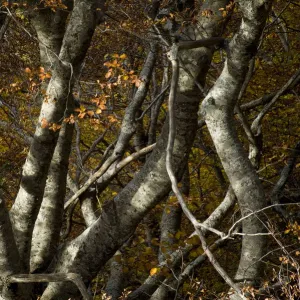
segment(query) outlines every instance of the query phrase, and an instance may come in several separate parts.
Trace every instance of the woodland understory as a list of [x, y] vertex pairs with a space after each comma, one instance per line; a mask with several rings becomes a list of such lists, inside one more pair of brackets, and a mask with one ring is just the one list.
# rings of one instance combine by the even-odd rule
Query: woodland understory
[[172, 299], [300, 299], [300, 84], [300, 2], [285, 0], [86, 0], [33, 0], [29, 1], [1, 1], [0, 14], [0, 300], [135, 299], [167, 300]]

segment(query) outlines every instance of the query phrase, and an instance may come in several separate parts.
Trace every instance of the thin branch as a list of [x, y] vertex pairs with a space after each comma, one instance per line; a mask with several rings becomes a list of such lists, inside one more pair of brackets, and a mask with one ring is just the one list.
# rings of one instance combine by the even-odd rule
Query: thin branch
[[53, 274], [21, 274], [11, 275], [4, 278], [4, 280], [5, 284], [14, 283], [22, 283], [43, 282], [61, 282], [70, 281], [74, 283], [82, 294], [84, 300], [91, 300], [92, 298], [89, 294], [84, 283], [82, 279], [79, 274], [73, 273], [55, 273]]
[[[202, 224], [198, 222], [194, 216], [188, 208], [178, 187], [177, 180], [173, 171], [172, 164], [172, 156], [175, 138], [175, 127], [174, 104], [175, 100], [179, 74], [178, 47], [176, 44], [173, 44], [171, 49], [168, 54], [168, 57], [171, 62], [172, 66], [172, 73], [171, 88], [169, 96], [169, 132], [167, 148], [166, 164], [166, 168], [172, 184], [172, 189], [178, 200], [181, 206], [183, 211], [187, 217], [193, 225], [201, 241], [202, 247], [209, 259], [212, 264], [217, 271], [222, 277], [229, 286], [236, 291], [236, 293], [243, 299], [247, 300], [242, 294], [240, 288], [236, 285], [217, 261], [207, 245], [206, 241], [203, 234], [201, 230]], [[220, 232], [219, 233], [222, 239], [224, 234]], [[213, 232], [218, 232], [217, 230], [213, 229]]]
[[181, 206], [183, 211], [189, 220], [191, 221], [195, 228], [201, 227], [208, 230], [213, 232], [221, 237], [225, 234], [213, 228], [210, 228], [198, 222], [194, 216], [190, 211], [187, 206], [182, 195], [178, 188], [177, 184], [177, 180], [173, 171], [172, 164], [172, 159], [173, 149], [175, 137], [175, 126], [174, 105], [179, 74], [179, 67], [177, 55], [178, 55], [178, 48], [176, 44], [174, 44], [171, 50], [168, 54], [172, 64], [173, 73], [172, 75], [171, 86], [168, 105], [169, 105], [169, 132], [168, 143], [166, 153], [167, 151], [166, 160], [166, 168], [172, 184], [172, 189], [178, 200]]
[[83, 165], [95, 149], [98, 144], [103, 140], [107, 132], [110, 128], [106, 128], [108, 129], [105, 129], [104, 133], [97, 138], [93, 143], [88, 151], [83, 155], [82, 159], [82, 163]]
[[160, 98], [164, 96], [165, 93], [170, 86], [170, 84], [167, 84], [163, 89], [155, 98], [151, 103], [143, 112], [140, 117], [136, 118], [135, 121], [140, 121], [149, 110]]
[[9, 25], [11, 21], [11, 17], [8, 15], [7, 14], [4, 22], [4, 23], [0, 29], [0, 43], [1, 43], [4, 37]]
[[[281, 172], [280, 178], [279, 179], [275, 185], [271, 193], [271, 200], [272, 204], [279, 204], [280, 202], [280, 194], [284, 187], [288, 179], [291, 174], [296, 163], [297, 157], [299, 156], [300, 152], [299, 153], [300, 147], [300, 141], [292, 151], [291, 157], [289, 158], [287, 163], [284, 167]], [[275, 210], [279, 213], [284, 217], [284, 219], [288, 220], [288, 215], [286, 211], [283, 207], [279, 206], [275, 206]]]
[[[65, 209], [73, 202], [77, 200], [79, 196], [83, 194], [90, 186], [92, 184], [100, 178], [107, 170], [119, 157], [117, 156], [111, 156], [102, 166], [97, 172], [93, 174], [79, 190], [65, 203], [64, 208]], [[152, 151], [154, 148], [156, 144], [152, 144], [152, 145], [146, 147], [136, 152], [125, 158], [120, 162], [116, 165], [114, 170], [115, 172], [116, 173], [126, 166], [128, 164], [139, 157], [148, 153]]]
[[267, 114], [270, 109], [285, 91], [293, 85], [299, 81], [300, 77], [300, 68], [286, 83], [276, 94], [272, 99], [260, 112], [256, 118], [253, 122], [251, 128], [254, 133], [258, 132], [259, 129], [261, 125], [262, 120], [266, 114]]

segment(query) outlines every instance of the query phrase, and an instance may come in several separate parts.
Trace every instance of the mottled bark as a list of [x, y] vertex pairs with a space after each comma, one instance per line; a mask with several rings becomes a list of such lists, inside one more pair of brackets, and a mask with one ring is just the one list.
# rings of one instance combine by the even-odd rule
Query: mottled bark
[[118, 300], [122, 293], [125, 286], [126, 279], [126, 275], [123, 271], [123, 268], [121, 258], [122, 253], [119, 251], [117, 251], [114, 256], [110, 261], [109, 263], [110, 271], [110, 275], [105, 288], [105, 292], [107, 297], [112, 297], [109, 299], [114, 300]]
[[41, 65], [45, 68], [46, 71], [51, 71], [55, 64], [60, 51], [65, 32], [66, 21], [68, 14], [66, 11], [61, 10], [57, 10], [54, 12], [49, 8], [45, 8], [41, 9], [35, 10], [31, 13], [30, 21], [36, 31], [39, 42], [40, 56]]
[[10, 213], [17, 244], [19, 249], [21, 260], [25, 267], [25, 269], [29, 269], [29, 259], [32, 233], [34, 225], [41, 203], [46, 182], [47, 175], [51, 160], [59, 133], [49, 129], [45, 124], [60, 124], [64, 117], [67, 99], [72, 90], [72, 82], [73, 70], [76, 70], [83, 60], [90, 43], [97, 21], [97, 16], [96, 9], [98, 6], [98, 1], [83, 1], [78, 0], [75, 4], [68, 24], [59, 55], [54, 64], [53, 68], [52, 77], [48, 86], [46, 96], [42, 104], [38, 125], [37, 125], [34, 138], [23, 169], [21, 185], [16, 199]]
[[[165, 151], [167, 142], [168, 124], [165, 124], [159, 141], [155, 149], [145, 164], [143, 168], [135, 177], [119, 194], [113, 201], [107, 203], [103, 207], [102, 214], [98, 220], [80, 236], [64, 249], [60, 256], [56, 265], [56, 271], [65, 270], [77, 270], [82, 275], [85, 280], [89, 280], [95, 276], [99, 270], [105, 263], [115, 252], [133, 233], [137, 225], [154, 205], [168, 194], [170, 190], [170, 184], [165, 165]], [[183, 71], [180, 74], [181, 83], [179, 87], [176, 108], [177, 127], [174, 151], [174, 169], [176, 173], [182, 170], [181, 166], [186, 163], [190, 149], [194, 138], [197, 122], [195, 110], [199, 104], [199, 92], [192, 78]], [[185, 53], [183, 58], [188, 66], [196, 76], [200, 73], [203, 81], [209, 65], [211, 56], [211, 50], [203, 47], [196, 50], [189, 50]], [[60, 297], [66, 299], [74, 294], [74, 290], [70, 287], [59, 284], [50, 284], [44, 293], [43, 299], [56, 299]], [[93, 260], [93, 264], [87, 263]], [[225, 4], [221, 0], [221, 5]], [[211, 28], [212, 32], [215, 28]], [[102, 243], [98, 243], [101, 239]]]
[[66, 190], [66, 178], [68, 171], [68, 165], [73, 133], [73, 124], [64, 123], [60, 132], [59, 137], [52, 159], [50, 166], [42, 204], [35, 225], [33, 233], [30, 263], [30, 271], [31, 273], [44, 270], [47, 268], [57, 250], [63, 218], [64, 209], [63, 209]]
[[[165, 154], [167, 127], [165, 126], [159, 142], [153, 152], [140, 172], [119, 194], [113, 201], [107, 203], [103, 206], [103, 210], [99, 219], [80, 236], [64, 249], [56, 265], [56, 271], [63, 270], [77, 270], [82, 275], [85, 280], [89, 280], [95, 276], [99, 270], [124, 242], [133, 234], [136, 227], [150, 209], [159, 201], [169, 193], [170, 185], [165, 167]], [[180, 166], [186, 162], [190, 148], [194, 138], [197, 119], [195, 111], [199, 103], [198, 97], [188, 98], [184, 95], [180, 95], [177, 107], [178, 125], [178, 129], [176, 137], [174, 164], [177, 172], [181, 169]], [[70, 286], [58, 284], [50, 284], [44, 293], [42, 299], [67, 299], [73, 295], [74, 291]], [[188, 101], [189, 105], [185, 105]]]
[[[269, 10], [269, 2], [264, 1], [239, 2], [243, 15], [242, 23], [239, 30], [229, 45], [228, 56], [222, 73], [202, 104], [202, 114], [205, 118], [206, 123], [224, 168], [238, 201], [243, 216], [263, 208], [266, 204], [264, 193], [259, 179], [244, 150], [236, 132], [233, 120], [233, 111], [248, 68], [249, 61], [255, 53]], [[260, 277], [260, 265], [259, 260], [262, 256], [265, 250], [265, 236], [244, 235], [243, 240], [241, 258], [236, 276], [236, 280], [253, 282]], [[243, 233], [256, 234], [264, 231], [264, 226], [259, 218], [254, 215], [243, 220]]]

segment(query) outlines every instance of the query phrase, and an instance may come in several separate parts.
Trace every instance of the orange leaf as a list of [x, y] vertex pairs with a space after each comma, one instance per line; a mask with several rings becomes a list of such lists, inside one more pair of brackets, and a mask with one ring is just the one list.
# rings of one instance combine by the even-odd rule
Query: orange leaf
[[49, 124], [47, 120], [44, 118], [42, 118], [41, 123], [41, 127], [43, 128], [47, 128]]
[[111, 70], [107, 72], [105, 76], [106, 79], [110, 78], [112, 75], [112, 71]]
[[86, 114], [86, 112], [81, 112], [78, 114], [78, 118], [84, 118], [84, 117]]
[[91, 117], [94, 116], [95, 112], [94, 114], [94, 111], [89, 110], [88, 112], [87, 110], [87, 114]]

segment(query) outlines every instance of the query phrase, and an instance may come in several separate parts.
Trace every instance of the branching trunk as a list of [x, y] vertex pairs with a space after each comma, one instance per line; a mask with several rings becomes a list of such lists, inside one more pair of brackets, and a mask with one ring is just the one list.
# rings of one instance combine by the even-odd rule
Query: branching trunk
[[[237, 198], [243, 217], [251, 212], [257, 211], [265, 206], [266, 202], [261, 183], [245, 152], [234, 128], [233, 113], [240, 89], [247, 72], [249, 62], [256, 50], [258, 42], [265, 24], [269, 9], [269, 3], [266, 1], [254, 1], [250, 2], [240, 2], [240, 6], [243, 13], [243, 18], [239, 32], [235, 36], [229, 46], [228, 53], [228, 58], [225, 64], [224, 70], [202, 104], [202, 112], [221, 161]], [[260, 276], [260, 265], [259, 260], [262, 256], [265, 250], [265, 236], [256, 236], [254, 234], [264, 232], [264, 226], [262, 222], [256, 215], [246, 219], [243, 222], [243, 233], [250, 234], [243, 237], [242, 251], [238, 270], [236, 274], [236, 280], [254, 282]]]
[[67, 101], [72, 90], [72, 79], [73, 73], [81, 64], [88, 48], [97, 22], [97, 13], [98, 1], [81, 1], [76, 1], [76, 2], [66, 30], [59, 56], [55, 61], [51, 79], [42, 106], [39, 119], [34, 138], [23, 169], [21, 185], [16, 199], [10, 213], [17, 244], [19, 249], [21, 259], [26, 271], [29, 267], [29, 261], [31, 240], [33, 229], [42, 200], [44, 190], [49, 167], [59, 133], [49, 128], [49, 124], [60, 124], [63, 120]]
[[70, 155], [73, 131], [73, 125], [71, 124], [63, 123], [51, 163], [48, 176], [42, 204], [36, 221], [33, 233], [30, 264], [30, 271], [31, 273], [44, 270], [47, 268], [57, 250], [63, 218], [64, 209], [63, 209], [66, 190], [66, 178], [68, 171], [69, 153]]
[[[56, 271], [63, 270], [76, 269], [82, 275], [85, 280], [89, 280], [95, 276], [99, 270], [116, 251], [134, 232], [136, 227], [150, 209], [159, 201], [169, 193], [170, 189], [170, 184], [165, 167], [165, 153], [167, 138], [167, 126], [165, 126], [160, 139], [155, 149], [140, 172], [120, 193], [115, 200], [107, 203], [103, 207], [102, 214], [98, 220], [80, 236], [64, 249], [56, 265]], [[176, 137], [176, 144], [174, 154], [174, 168], [178, 174], [182, 164], [186, 163], [191, 145], [194, 138], [197, 119], [195, 112], [199, 103], [199, 98], [180, 95], [177, 108], [178, 124], [178, 129]], [[59, 284], [50, 284], [44, 293], [42, 299], [67, 299], [73, 295], [74, 289], [70, 286]], [[89, 263], [93, 260], [93, 264]]]

